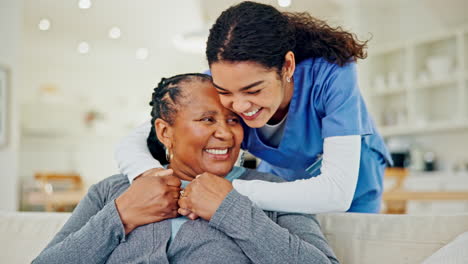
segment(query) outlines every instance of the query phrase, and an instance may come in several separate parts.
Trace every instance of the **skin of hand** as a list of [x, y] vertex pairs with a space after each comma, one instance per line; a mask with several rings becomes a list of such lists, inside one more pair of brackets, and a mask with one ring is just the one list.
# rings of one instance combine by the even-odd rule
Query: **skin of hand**
[[233, 189], [232, 183], [223, 178], [210, 173], [205, 172], [205, 173], [199, 175], [184, 189], [184, 196], [179, 198], [179, 213], [182, 214], [188, 211], [208, 221], [209, 221], [230, 191]]
[[[159, 174], [161, 174], [160, 172], [165, 170], [162, 168], [153, 168], [146, 171], [135, 178], [134, 180], [138, 179], [137, 178], [149, 176], [162, 176]], [[182, 215], [187, 217], [192, 220], [194, 220], [198, 218], [198, 215], [197, 215], [193, 213], [189, 210], [185, 209], [181, 209], [177, 212]]]
[[160, 221], [171, 218], [177, 217], [178, 203], [181, 182], [180, 179], [172, 175], [173, 171], [170, 169], [166, 170], [160, 170], [157, 175], [141, 176], [133, 182], [129, 188], [114, 201], [125, 229], [126, 235], [139, 226]]
[[178, 211], [179, 214], [187, 217], [192, 220], [194, 220], [198, 218], [199, 216], [187, 209], [181, 208], [179, 208]]

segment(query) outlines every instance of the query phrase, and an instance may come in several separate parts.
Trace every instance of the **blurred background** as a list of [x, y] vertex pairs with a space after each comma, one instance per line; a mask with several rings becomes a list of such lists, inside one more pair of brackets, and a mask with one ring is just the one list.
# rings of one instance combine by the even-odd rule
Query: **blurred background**
[[[201, 72], [207, 69], [204, 50], [209, 27], [223, 10], [241, 1], [223, 0], [128, 1], [120, 0], [0, 0], [0, 210], [70, 211], [90, 185], [118, 172], [113, 151], [119, 140], [137, 126], [149, 118], [149, 101], [152, 90], [162, 77], [188, 72]], [[261, 2], [273, 5], [283, 11], [306, 11], [334, 26], [340, 26], [355, 33], [362, 39], [370, 39], [367, 59], [359, 63], [360, 86], [380, 131], [385, 138], [395, 161], [395, 168], [389, 169], [385, 178], [384, 212], [420, 214], [445, 213], [468, 211], [468, 18], [468, 2], [464, 0], [398, 0], [394, 1], [376, 0], [270, 0]]]

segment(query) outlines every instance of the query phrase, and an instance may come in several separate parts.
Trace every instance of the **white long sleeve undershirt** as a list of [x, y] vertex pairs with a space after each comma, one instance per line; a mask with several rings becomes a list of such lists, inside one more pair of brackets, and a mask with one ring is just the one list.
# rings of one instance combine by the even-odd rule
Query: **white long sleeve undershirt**
[[[233, 185], [238, 192], [248, 197], [261, 208], [265, 210], [305, 213], [317, 213], [345, 211], [349, 209], [354, 195], [358, 177], [361, 147], [361, 135], [355, 135], [324, 138], [324, 150], [321, 170], [321, 174], [313, 178], [288, 182], [278, 183], [259, 181], [250, 181], [234, 180]], [[128, 176], [130, 182], [140, 174], [152, 168], [162, 167], [159, 161], [154, 159], [148, 149], [146, 141], [151, 128], [150, 122], [145, 122], [120, 142], [116, 148], [115, 155], [120, 171]]]
[[147, 139], [151, 129], [151, 123], [150, 120], [140, 125], [122, 140], [117, 146], [115, 150], [115, 156], [120, 172], [128, 177], [131, 184], [135, 178], [148, 170], [154, 168], [161, 168], [163, 167], [159, 161], [153, 158], [153, 157], [147, 146]]
[[235, 180], [233, 183], [234, 188], [240, 193], [248, 197], [257, 205], [264, 210], [304, 213], [312, 214], [330, 212], [340, 212], [348, 210], [353, 199], [358, 177], [360, 158], [361, 140], [361, 136], [357, 135], [350, 136], [341, 136], [325, 138], [321, 174], [313, 178], [289, 182], [277, 183], [261, 181], [249, 181]]

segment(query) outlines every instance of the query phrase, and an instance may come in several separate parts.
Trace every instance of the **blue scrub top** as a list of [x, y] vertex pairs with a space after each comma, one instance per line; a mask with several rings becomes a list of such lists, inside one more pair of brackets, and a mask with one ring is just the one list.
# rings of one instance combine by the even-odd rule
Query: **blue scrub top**
[[251, 128], [244, 124], [245, 137], [241, 147], [261, 159], [261, 163], [257, 169], [263, 172], [271, 173], [290, 181], [314, 177], [320, 174], [320, 170], [310, 173], [305, 169], [317, 163], [323, 152], [323, 142], [326, 137], [353, 135], [362, 135], [361, 157], [358, 182], [352, 204], [348, 212], [376, 212], [380, 211], [381, 196], [383, 189], [383, 175], [386, 163], [392, 162], [383, 140], [377, 131], [373, 121], [369, 114], [359, 89], [357, 79], [356, 64], [352, 63], [342, 66], [331, 63], [322, 58], [306, 59], [297, 65], [294, 75], [294, 92], [289, 107], [288, 114], [282, 139], [278, 147], [272, 147], [264, 143], [259, 136], [259, 129]]

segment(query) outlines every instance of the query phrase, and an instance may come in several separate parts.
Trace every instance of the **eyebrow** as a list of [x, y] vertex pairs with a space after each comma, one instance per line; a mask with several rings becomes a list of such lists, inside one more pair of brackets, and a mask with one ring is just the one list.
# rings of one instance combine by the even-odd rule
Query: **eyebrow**
[[[244, 91], [256, 86], [257, 86], [263, 83], [265, 81], [261, 80], [256, 82], [255, 82], [246, 86], [242, 87], [239, 91]], [[216, 88], [224, 91], [228, 91], [228, 90], [221, 87], [214, 83], [213, 84]]]
[[210, 115], [214, 115], [218, 114], [218, 111], [216, 111], [210, 110], [212, 111], [207, 111], [200, 113], [200, 116]]

